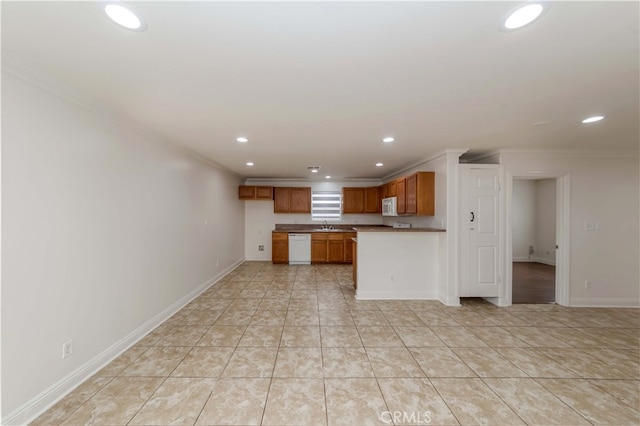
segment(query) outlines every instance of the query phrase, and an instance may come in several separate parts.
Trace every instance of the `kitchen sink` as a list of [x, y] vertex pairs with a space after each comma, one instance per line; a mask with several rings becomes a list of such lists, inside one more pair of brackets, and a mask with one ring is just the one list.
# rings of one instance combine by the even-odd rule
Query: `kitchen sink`
[[330, 229], [316, 228], [318, 229], [313, 229], [314, 232], [344, 232], [343, 230], [339, 229]]

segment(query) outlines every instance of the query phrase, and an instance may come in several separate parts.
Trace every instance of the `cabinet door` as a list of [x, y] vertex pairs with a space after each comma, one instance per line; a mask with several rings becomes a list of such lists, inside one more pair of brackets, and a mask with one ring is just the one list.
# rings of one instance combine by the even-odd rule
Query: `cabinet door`
[[261, 200], [272, 200], [273, 198], [273, 187], [267, 186], [259, 186], [255, 187], [255, 198]]
[[393, 197], [397, 196], [397, 190], [396, 181], [391, 181], [386, 184], [386, 193], [385, 197]]
[[384, 185], [382, 185], [378, 187], [378, 198], [377, 209], [376, 213], [382, 213], [382, 200], [384, 197]]
[[344, 262], [347, 263], [352, 263], [353, 259], [353, 243], [354, 245], [352, 238], [356, 237], [356, 233], [345, 233], [344, 236]]
[[345, 214], [363, 213], [364, 209], [364, 188], [357, 188], [343, 187], [343, 191], [342, 193], [343, 197], [342, 204], [342, 213]]
[[272, 263], [288, 263], [288, 233], [272, 233]]
[[364, 189], [364, 213], [377, 213], [379, 208], [378, 206], [379, 202], [378, 197], [378, 187], [368, 187]]
[[256, 187], [254, 186], [239, 186], [239, 199], [255, 199], [256, 195]]
[[289, 187], [274, 187], [274, 213], [290, 213], [289, 191]]
[[328, 246], [327, 251], [328, 262], [333, 263], [340, 263], [344, 262], [344, 240], [343, 233], [337, 233], [333, 234], [328, 234]]
[[397, 214], [406, 214], [406, 192], [405, 190], [406, 182], [404, 178], [396, 179], [396, 186], [397, 208]]
[[417, 214], [417, 175], [415, 174], [405, 178], [406, 185], [405, 189], [406, 195], [406, 214]]
[[432, 216], [435, 215], [435, 172], [418, 172], [416, 176], [417, 180], [416, 199], [416, 215]]
[[311, 187], [303, 187], [301, 188], [293, 187], [289, 188], [290, 194], [290, 213], [311, 213]]
[[321, 233], [312, 233], [311, 250], [311, 259], [312, 263], [327, 263], [327, 234]]

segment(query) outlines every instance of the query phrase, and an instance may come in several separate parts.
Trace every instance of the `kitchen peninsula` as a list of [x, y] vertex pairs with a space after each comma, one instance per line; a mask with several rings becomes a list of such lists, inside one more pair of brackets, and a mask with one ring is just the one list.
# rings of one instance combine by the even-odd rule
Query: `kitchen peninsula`
[[364, 226], [355, 228], [357, 235], [357, 281], [356, 298], [360, 300], [393, 299], [438, 299], [439, 282], [444, 282], [443, 274], [446, 263], [446, 234], [444, 230], [432, 228], [417, 228], [397, 229], [389, 227], [372, 227]]
[[[275, 245], [285, 243], [286, 239], [282, 237], [288, 233], [307, 233], [325, 235], [345, 235], [341, 238], [343, 258], [337, 263], [353, 263], [356, 269], [357, 281], [356, 298], [363, 300], [388, 299], [437, 299], [439, 283], [444, 280], [442, 276], [446, 259], [446, 235], [444, 229], [428, 228], [397, 228], [381, 225], [337, 225], [329, 230], [323, 230], [319, 225], [299, 225], [277, 224], [273, 234], [274, 250], [274, 263], [277, 263], [276, 254], [283, 251]], [[357, 239], [357, 259], [350, 259], [352, 237]], [[311, 263], [327, 263], [326, 258]], [[336, 263], [336, 257], [328, 262]], [[326, 249], [331, 252], [330, 245]]]

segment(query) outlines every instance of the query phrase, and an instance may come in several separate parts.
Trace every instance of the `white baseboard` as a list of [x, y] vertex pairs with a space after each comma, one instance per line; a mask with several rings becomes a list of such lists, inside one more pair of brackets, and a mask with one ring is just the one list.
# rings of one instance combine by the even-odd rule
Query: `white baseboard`
[[540, 263], [552, 266], [555, 266], [556, 264], [554, 260], [535, 257], [531, 259], [533, 262]]
[[104, 367], [189, 303], [229, 273], [245, 260], [240, 259], [181, 298], [156, 315], [119, 341], [60, 380], [1, 419], [0, 425], [24, 425], [31, 422]]
[[401, 293], [390, 291], [372, 291], [366, 292], [356, 290], [356, 300], [439, 300], [437, 294], [433, 294], [429, 292], [399, 292]]
[[571, 298], [570, 301], [569, 306], [574, 307], [608, 307], [631, 308], [640, 308], [640, 299], [626, 298]]
[[540, 263], [548, 265], [555, 266], [555, 261], [553, 260], [535, 257], [513, 257], [511, 262], [523, 262]]

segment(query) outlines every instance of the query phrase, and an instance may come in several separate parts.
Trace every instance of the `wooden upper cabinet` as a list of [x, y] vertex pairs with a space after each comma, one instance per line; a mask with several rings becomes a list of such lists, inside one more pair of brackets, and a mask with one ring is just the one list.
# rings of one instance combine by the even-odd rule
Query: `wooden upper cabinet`
[[311, 213], [311, 187], [274, 187], [274, 213]]
[[415, 174], [410, 176], [406, 177], [405, 181], [406, 183], [406, 205], [405, 214], [417, 214], [417, 174]]
[[380, 204], [378, 187], [368, 187], [364, 189], [364, 208], [363, 213], [380, 213]]
[[273, 187], [269, 186], [239, 186], [239, 199], [250, 200], [269, 200], [273, 199]]
[[342, 214], [363, 213], [364, 211], [364, 188], [358, 187], [359, 188], [346, 187], [342, 187]]
[[286, 187], [274, 187], [274, 213], [290, 213], [290, 188]]
[[380, 213], [381, 211], [380, 191], [379, 187], [343, 187], [342, 192], [342, 213], [345, 214], [372, 213]]
[[393, 197], [397, 196], [397, 182], [395, 181], [391, 181], [384, 185], [384, 194], [383, 198]]
[[255, 197], [258, 200], [272, 200], [273, 198], [273, 187], [269, 186], [255, 186], [256, 190]]
[[311, 187], [293, 187], [289, 188], [290, 194], [290, 213], [311, 213]]
[[387, 183], [382, 186], [382, 190], [383, 198], [397, 196], [397, 211], [399, 215], [433, 216], [435, 213], [435, 172], [418, 172], [413, 174]]
[[419, 172], [406, 178], [406, 214], [410, 214], [424, 216], [431, 216], [435, 215], [435, 172]]
[[400, 178], [395, 181], [396, 185], [397, 209], [397, 213], [400, 215], [406, 213], [406, 192], [405, 188], [406, 182], [405, 178]]
[[239, 186], [239, 199], [255, 199], [256, 190], [256, 186]]

